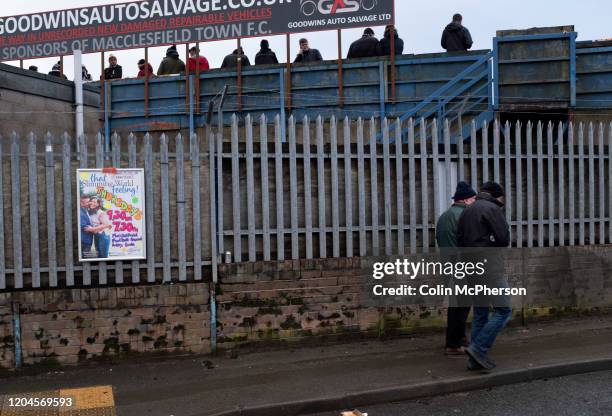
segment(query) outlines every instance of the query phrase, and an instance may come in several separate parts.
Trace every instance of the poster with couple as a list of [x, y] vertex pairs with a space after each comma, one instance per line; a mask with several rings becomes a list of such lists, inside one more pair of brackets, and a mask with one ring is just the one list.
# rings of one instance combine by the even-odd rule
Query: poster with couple
[[79, 204], [78, 224], [79, 228], [79, 261], [84, 262], [146, 259], [144, 169], [114, 169], [77, 169], [77, 193]]

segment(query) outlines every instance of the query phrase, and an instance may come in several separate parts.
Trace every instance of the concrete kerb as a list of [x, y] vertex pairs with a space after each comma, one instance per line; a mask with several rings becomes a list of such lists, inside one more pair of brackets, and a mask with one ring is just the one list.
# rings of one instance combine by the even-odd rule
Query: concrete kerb
[[213, 416], [293, 416], [339, 410], [345, 410], [372, 405], [404, 401], [495, 387], [539, 380], [593, 372], [612, 370], [612, 358], [588, 360], [508, 370], [497, 371], [487, 374], [470, 374], [462, 377], [445, 380], [373, 390], [333, 397], [329, 397], [249, 407], [238, 408], [212, 415]]

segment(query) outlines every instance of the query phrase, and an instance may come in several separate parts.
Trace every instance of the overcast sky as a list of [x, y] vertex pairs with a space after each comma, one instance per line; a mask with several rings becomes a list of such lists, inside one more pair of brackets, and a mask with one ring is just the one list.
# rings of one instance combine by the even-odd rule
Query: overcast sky
[[[396, 0], [396, 19], [399, 32], [406, 44], [405, 53], [428, 53], [441, 51], [440, 42], [441, 29], [451, 20], [452, 13], [461, 12], [464, 17], [464, 25], [469, 28], [474, 39], [474, 49], [491, 49], [495, 30], [525, 28], [537, 26], [553, 26], [574, 24], [578, 34], [578, 40], [587, 40], [612, 38], [612, 0], [438, 0], [432, 1]], [[21, 0], [15, 1], [1, 0], [0, 15], [6, 16], [77, 7], [125, 2], [127, 0]], [[319, 49], [325, 59], [335, 59], [337, 55], [336, 33], [332, 32], [308, 33], [311, 46]], [[201, 50], [213, 67], [219, 67], [225, 55], [235, 49], [236, 41], [222, 41], [202, 45]], [[135, 76], [137, 72], [137, 61], [145, 56], [142, 49], [115, 53], [124, 69], [124, 76]], [[84, 55], [84, 63], [96, 80], [100, 75], [100, 54]], [[272, 48], [281, 61], [285, 61], [285, 37], [268, 37]], [[40, 72], [49, 72], [56, 59], [40, 59], [23, 63], [26, 68], [30, 65], [37, 65]], [[246, 53], [252, 60], [259, 49], [259, 39], [246, 39], [242, 42]], [[351, 42], [361, 34], [361, 30], [343, 30], [343, 48], [345, 54]], [[150, 60], [156, 70], [159, 62], [165, 54], [165, 48], [150, 48]], [[73, 60], [68, 56], [65, 60], [65, 73], [72, 80]], [[292, 35], [292, 59], [297, 52], [299, 35]], [[374, 28], [378, 36], [382, 36], [383, 28]], [[183, 55], [184, 48], [178, 48]]]

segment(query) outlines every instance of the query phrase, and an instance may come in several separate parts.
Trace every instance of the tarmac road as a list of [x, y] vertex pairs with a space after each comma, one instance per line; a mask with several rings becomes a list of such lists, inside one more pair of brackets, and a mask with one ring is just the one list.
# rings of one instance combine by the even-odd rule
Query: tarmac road
[[[456, 394], [421, 400], [382, 405], [358, 409], [370, 416], [454, 416], [459, 415], [482, 416], [612, 416], [612, 372], [598, 372], [506, 386], [492, 389]], [[317, 416], [337, 416], [339, 412], [318, 414]]]

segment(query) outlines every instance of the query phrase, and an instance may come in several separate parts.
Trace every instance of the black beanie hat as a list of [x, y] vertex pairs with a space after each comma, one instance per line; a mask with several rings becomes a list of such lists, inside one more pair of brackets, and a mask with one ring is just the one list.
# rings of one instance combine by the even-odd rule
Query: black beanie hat
[[470, 185], [465, 182], [461, 181], [457, 185], [456, 191], [454, 196], [452, 198], [453, 200], [458, 201], [464, 200], [476, 196], [476, 192], [474, 190]]
[[499, 184], [495, 182], [487, 182], [482, 185], [481, 190], [483, 192], [489, 193], [493, 198], [496, 198], [503, 197], [505, 193], [503, 187]]
[[260, 46], [263, 49], [269, 49], [269, 44], [268, 40], [265, 39], [261, 41]]

